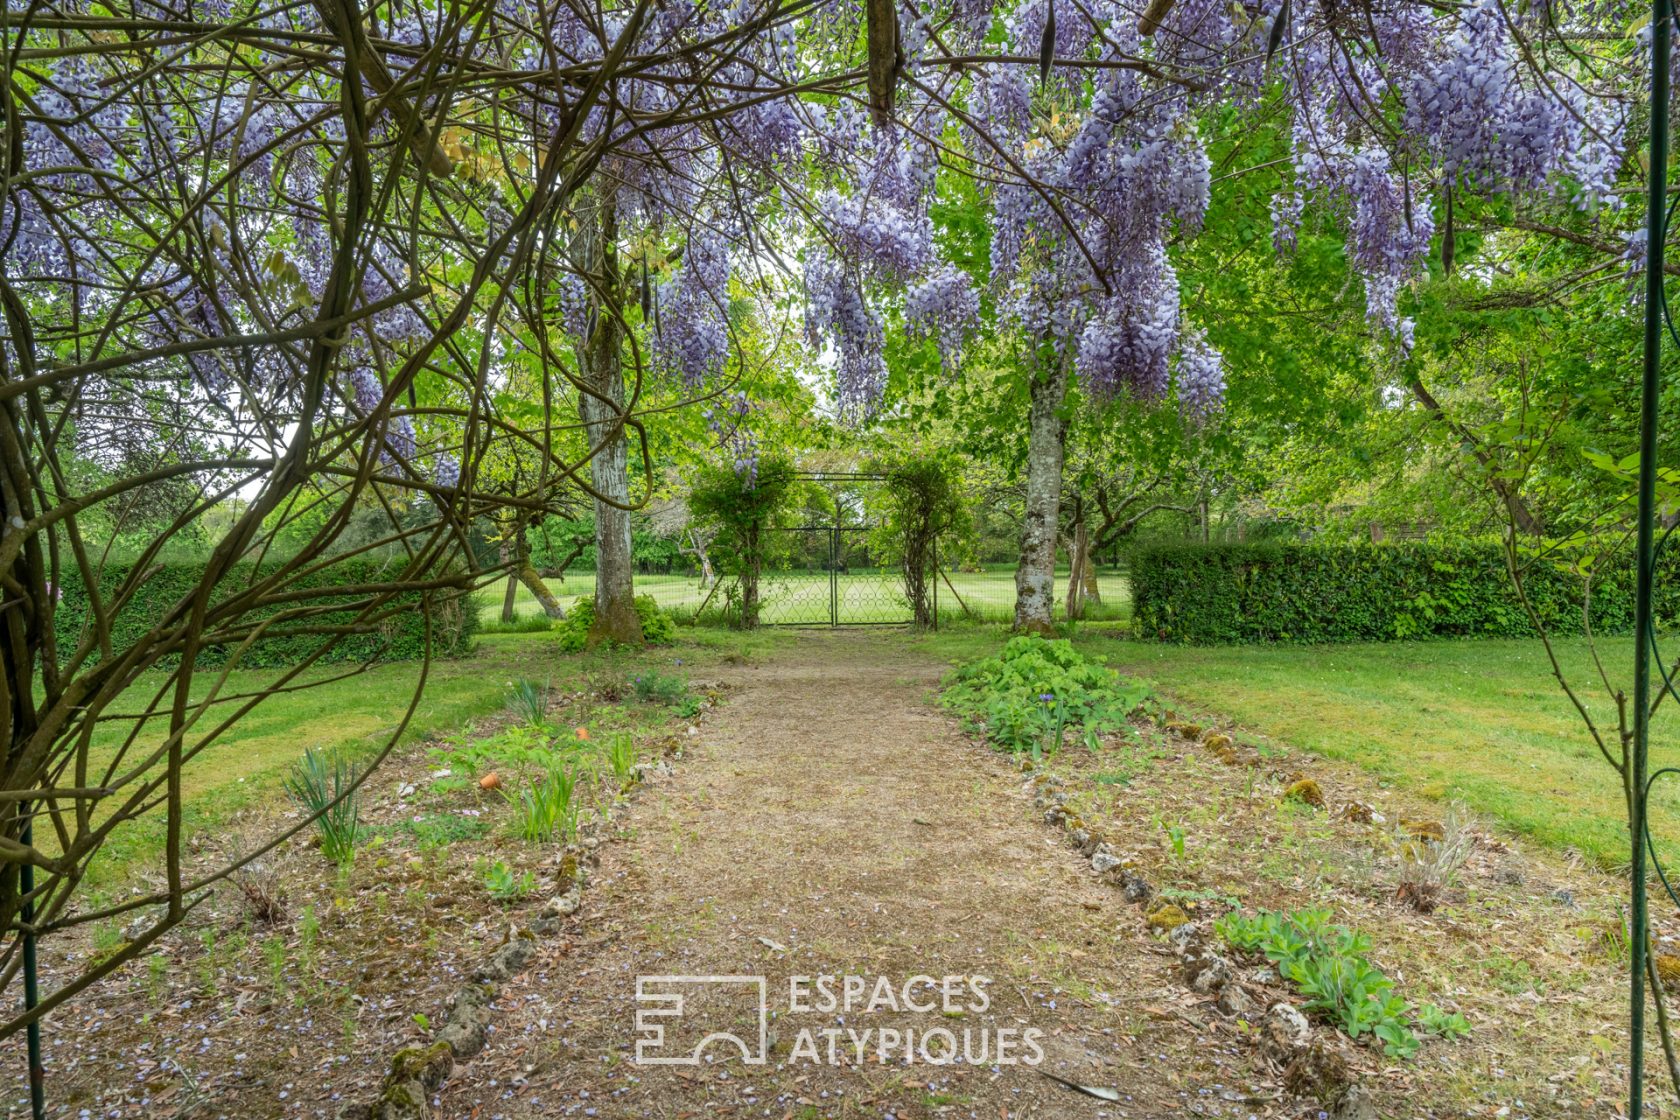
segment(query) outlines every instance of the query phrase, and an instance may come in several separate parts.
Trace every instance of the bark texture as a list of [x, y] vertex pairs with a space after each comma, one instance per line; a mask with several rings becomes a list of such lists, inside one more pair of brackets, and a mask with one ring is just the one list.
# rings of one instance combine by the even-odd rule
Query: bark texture
[[1025, 514], [1022, 527], [1021, 554], [1016, 576], [1017, 597], [1014, 620], [1014, 628], [1019, 632], [1046, 634], [1053, 632], [1054, 574], [1060, 499], [1068, 422], [1061, 414], [1068, 383], [1068, 371], [1060, 363], [1036, 376], [1030, 389], [1029, 436]]
[[600, 447], [589, 464], [594, 497], [596, 561], [595, 620], [588, 635], [591, 645], [605, 640], [635, 645], [642, 642], [641, 624], [635, 612], [629, 505], [628, 442], [623, 421], [625, 397], [622, 364], [623, 332], [617, 312], [623, 306], [624, 284], [616, 258], [617, 222], [612, 204], [602, 201], [595, 211], [587, 268], [598, 284], [600, 306], [592, 318], [592, 329], [583, 349], [582, 380], [579, 409], [591, 447]]

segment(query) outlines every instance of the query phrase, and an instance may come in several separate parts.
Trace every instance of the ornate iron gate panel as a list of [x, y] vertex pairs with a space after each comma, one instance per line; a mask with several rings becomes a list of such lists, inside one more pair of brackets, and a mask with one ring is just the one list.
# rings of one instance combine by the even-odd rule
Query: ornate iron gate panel
[[826, 626], [834, 623], [832, 566], [834, 554], [832, 527], [811, 527], [766, 529], [766, 562], [759, 579], [760, 625]]
[[869, 528], [833, 525], [767, 529], [766, 563], [759, 580], [760, 624], [770, 626], [824, 626], [907, 625], [914, 622], [914, 613], [906, 597], [897, 558], [877, 556], [869, 545]]

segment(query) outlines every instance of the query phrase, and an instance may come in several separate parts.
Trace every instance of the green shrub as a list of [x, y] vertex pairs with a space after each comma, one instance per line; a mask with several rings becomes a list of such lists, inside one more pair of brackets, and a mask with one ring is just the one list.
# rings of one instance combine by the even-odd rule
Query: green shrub
[[1068, 641], [1021, 636], [1010, 639], [997, 656], [977, 660], [956, 670], [948, 680], [941, 699], [945, 706], [985, 732], [991, 742], [1011, 751], [1057, 750], [1070, 730], [1094, 747], [1097, 734], [1126, 728], [1128, 717], [1149, 699], [1148, 687], [1124, 678], [1107, 667], [1080, 654]]
[[654, 668], [633, 677], [632, 686], [636, 698], [642, 702], [669, 705], [677, 705], [687, 698], [689, 691], [688, 680], [680, 675], [664, 673]]
[[[319, 662], [412, 660], [424, 656], [426, 631], [418, 593], [396, 596], [375, 609], [377, 617], [360, 625], [359, 631], [338, 637]], [[345, 609], [273, 625], [267, 634], [240, 654], [241, 668], [270, 668], [294, 665], [310, 657], [328, 638], [320, 628], [353, 624], [368, 594], [301, 600], [307, 609], [343, 604]], [[111, 621], [112, 645], [119, 650], [143, 638], [197, 587], [203, 576], [203, 564], [175, 563], [156, 566]], [[433, 592], [432, 613], [433, 656], [460, 656], [470, 651], [477, 628], [477, 611], [465, 593]], [[292, 584], [287, 590], [375, 584], [397, 579], [398, 569], [372, 560], [345, 559]], [[82, 638], [89, 615], [88, 591], [72, 574], [64, 579], [55, 615], [60, 657], [68, 657]], [[244, 591], [261, 573], [250, 564], [235, 565], [218, 584], [211, 598], [212, 609]], [[299, 609], [299, 601], [255, 608], [233, 618], [212, 619], [216, 629], [250, 626], [276, 614]], [[107, 605], [130, 574], [128, 566], [110, 565], [100, 573], [100, 593]], [[201, 649], [196, 662], [203, 668], [225, 664], [234, 647], [213, 645]]]
[[705, 467], [694, 481], [687, 501], [696, 523], [715, 528], [714, 554], [724, 572], [734, 577], [734, 584], [726, 590], [726, 602], [734, 608], [729, 612], [742, 628], [751, 629], [759, 626], [759, 582], [767, 557], [766, 532], [792, 511], [797, 491], [795, 470], [790, 459], [768, 454], [759, 459], [753, 472], [743, 473], [731, 465], [716, 464]]
[[[595, 621], [595, 606], [592, 598], [584, 597], [578, 599], [573, 608], [557, 626], [559, 647], [565, 652], [578, 652], [587, 647], [588, 634]], [[639, 620], [644, 641], [653, 645], [664, 645], [673, 642], [676, 634], [675, 622], [662, 610], [651, 595], [639, 595], [634, 598], [634, 607]]]
[[[1275, 544], [1155, 545], [1133, 554], [1130, 573], [1135, 621], [1141, 636], [1197, 644], [1274, 641], [1331, 642], [1476, 636], [1531, 637], [1533, 626], [1512, 586], [1502, 547], [1496, 543], [1404, 543], [1363, 545]], [[1602, 634], [1626, 633], [1632, 628], [1634, 580], [1631, 564], [1606, 560], [1576, 564], [1556, 552], [1524, 564], [1524, 585], [1530, 603], [1549, 632], [1563, 634], [1582, 632], [1583, 567], [1593, 571], [1591, 602], [1594, 632]], [[1658, 617], [1671, 620], [1680, 614], [1680, 580], [1659, 578]]]

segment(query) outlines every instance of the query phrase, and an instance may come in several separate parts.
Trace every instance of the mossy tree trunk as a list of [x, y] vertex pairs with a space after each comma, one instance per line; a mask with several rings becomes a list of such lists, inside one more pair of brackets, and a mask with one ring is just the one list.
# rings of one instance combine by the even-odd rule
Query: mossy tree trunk
[[642, 643], [641, 623], [635, 611], [629, 498], [628, 443], [624, 422], [625, 391], [622, 366], [624, 282], [616, 256], [617, 221], [613, 202], [599, 199], [592, 217], [586, 265], [596, 289], [590, 336], [584, 341], [579, 412], [594, 454], [590, 461], [591, 482], [594, 492], [596, 564], [595, 619], [588, 636], [591, 644], [607, 641], [633, 645]]
[[1060, 360], [1036, 373], [1030, 388], [1029, 435], [1026, 505], [1022, 527], [1020, 559], [1016, 574], [1017, 597], [1013, 628], [1023, 633], [1053, 634], [1054, 568], [1068, 420], [1062, 413], [1068, 384], [1068, 371]]

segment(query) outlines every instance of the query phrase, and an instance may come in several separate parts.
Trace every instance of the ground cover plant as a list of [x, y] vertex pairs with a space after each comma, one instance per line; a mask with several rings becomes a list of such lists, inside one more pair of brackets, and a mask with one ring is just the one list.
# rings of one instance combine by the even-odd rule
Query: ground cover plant
[[[577, 652], [589, 646], [591, 631], [597, 621], [593, 599], [579, 598], [565, 618], [555, 626], [556, 640], [564, 652]], [[645, 643], [656, 645], [670, 644], [676, 630], [669, 614], [663, 610], [651, 595], [637, 595], [634, 600], [634, 615], [638, 622], [640, 638]]]
[[1350, 1037], [1357, 1039], [1368, 1032], [1380, 1042], [1386, 1055], [1403, 1059], [1414, 1057], [1420, 1045], [1409, 1020], [1418, 1013], [1395, 989], [1394, 982], [1368, 960], [1371, 938], [1331, 922], [1329, 910], [1309, 909], [1286, 914], [1268, 910], [1249, 916], [1235, 911], [1217, 920], [1215, 930], [1234, 948], [1266, 957], [1304, 998], [1304, 1008], [1322, 1013]]
[[995, 656], [978, 659], [956, 669], [942, 696], [944, 705], [982, 729], [990, 741], [1006, 750], [1053, 754], [1069, 741], [1094, 745], [1101, 735], [1128, 727], [1128, 718], [1149, 700], [1149, 690], [1077, 651], [1067, 640], [1022, 636], [1009, 639]]

